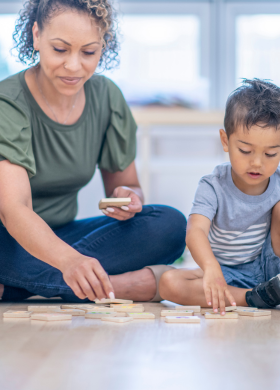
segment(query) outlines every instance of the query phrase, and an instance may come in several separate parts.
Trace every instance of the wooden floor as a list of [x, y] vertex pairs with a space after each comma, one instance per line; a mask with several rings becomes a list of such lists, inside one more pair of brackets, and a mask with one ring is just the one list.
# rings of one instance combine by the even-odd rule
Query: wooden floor
[[73, 317], [73, 321], [65, 321], [50, 323], [26, 319], [2, 319], [2, 313], [9, 309], [26, 309], [28, 304], [0, 304], [0, 390], [78, 390], [83, 389], [106, 390], [171, 390], [206, 389], [221, 390], [280, 389], [280, 310], [274, 310], [271, 318], [255, 318], [243, 317], [238, 320], [206, 320], [202, 318], [201, 324], [167, 324], [159, 317], [163, 304], [145, 304], [145, 309], [156, 314], [156, 320], [136, 320], [125, 324], [105, 323], [100, 320], [90, 320], [83, 317]]

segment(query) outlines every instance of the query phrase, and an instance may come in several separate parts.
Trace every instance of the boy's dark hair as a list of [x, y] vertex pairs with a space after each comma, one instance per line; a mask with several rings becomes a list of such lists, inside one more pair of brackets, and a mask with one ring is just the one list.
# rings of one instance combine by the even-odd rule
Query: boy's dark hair
[[257, 125], [263, 128], [273, 127], [277, 130], [280, 124], [280, 88], [273, 84], [273, 83], [255, 78], [254, 80], [243, 79], [243, 85], [231, 93], [227, 101], [224, 122], [225, 130], [228, 137], [236, 131], [237, 127], [241, 125], [245, 129], [249, 130], [252, 126]]

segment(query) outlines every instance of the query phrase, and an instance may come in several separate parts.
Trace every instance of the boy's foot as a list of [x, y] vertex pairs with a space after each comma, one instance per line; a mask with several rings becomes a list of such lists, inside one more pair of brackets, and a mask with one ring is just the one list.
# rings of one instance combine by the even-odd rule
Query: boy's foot
[[265, 308], [272, 308], [280, 304], [280, 274], [265, 282], [255, 287], [250, 291], [246, 292], [246, 301], [248, 305], [252, 307]]

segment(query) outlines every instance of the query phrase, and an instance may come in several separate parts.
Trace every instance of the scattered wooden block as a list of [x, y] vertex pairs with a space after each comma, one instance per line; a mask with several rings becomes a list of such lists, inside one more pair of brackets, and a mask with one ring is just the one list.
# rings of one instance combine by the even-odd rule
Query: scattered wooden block
[[125, 312], [117, 312], [117, 317], [127, 317], [127, 313]]
[[197, 316], [166, 316], [165, 318], [165, 322], [170, 323], [200, 323], [200, 318]]
[[103, 299], [102, 301], [98, 299], [95, 300], [95, 303], [98, 304], [133, 304], [133, 301], [131, 300], [116, 299], [112, 299], [106, 298], [108, 299]]
[[224, 314], [226, 315], [222, 315], [218, 313], [212, 313], [206, 312], [205, 315], [205, 319], [238, 319], [239, 316], [238, 315], [236, 312], [228, 312]]
[[117, 311], [113, 308], [108, 307], [104, 306], [96, 306], [93, 310], [92, 308], [90, 309], [86, 309], [87, 314], [89, 312], [95, 311], [98, 312], [113, 312]]
[[139, 312], [137, 313], [133, 312], [129, 312], [128, 311], [127, 316], [132, 317], [136, 319], [155, 319], [155, 315], [153, 313], [145, 312]]
[[3, 315], [4, 318], [30, 318], [30, 317], [32, 313], [29, 311], [19, 311], [9, 310], [3, 313]]
[[195, 313], [200, 313], [201, 311], [201, 307], [199, 306], [186, 306], [176, 305], [175, 308], [175, 310], [179, 311], [186, 310], [191, 310]]
[[131, 198], [104, 198], [100, 200], [99, 205], [99, 209], [105, 209], [108, 207], [120, 207], [129, 205], [131, 202]]
[[103, 317], [116, 317], [117, 315], [117, 313], [115, 312], [105, 312], [91, 311], [93, 312], [88, 312], [85, 314], [85, 318], [88, 319], [101, 319]]
[[116, 308], [118, 309], [122, 307], [130, 307], [132, 308], [137, 307], [141, 308], [144, 307], [143, 304], [110, 304], [111, 309], [112, 308]]
[[124, 323], [133, 321], [133, 317], [121, 317], [117, 316], [119, 317], [102, 317], [101, 320], [104, 321], [119, 323]]
[[76, 309], [72, 308], [74, 309], [61, 309], [59, 313], [69, 314], [73, 316], [83, 316], [85, 315], [85, 311], [83, 310]]
[[[209, 313], [218, 314], [220, 313], [220, 309], [218, 309], [218, 313], [214, 313], [214, 310], [211, 308], [205, 308], [201, 309], [201, 314]], [[231, 312], [236, 311], [237, 307], [238, 306], [227, 306], [229, 307], [225, 307], [225, 312]]]
[[169, 316], [192, 316], [194, 315], [194, 311], [190, 310], [163, 310], [161, 311], [161, 315], [162, 317]]
[[92, 309], [90, 310], [94, 310], [99, 306], [95, 304], [66, 304], [61, 306], [62, 309], [75, 309], [82, 310], [86, 311]]
[[50, 321], [54, 321], [71, 320], [72, 318], [72, 316], [73, 315], [54, 312], [52, 313], [41, 313], [31, 314], [31, 319], [34, 320]]
[[33, 306], [28, 306], [28, 311], [30, 311], [34, 313], [45, 313], [58, 312], [62, 309], [61, 308], [60, 306], [35, 306], [31, 305]]
[[115, 307], [111, 309], [114, 310], [119, 313], [119, 312], [123, 312], [125, 313], [129, 312], [134, 313], [139, 313], [144, 312], [144, 306], [139, 306], [133, 307], [129, 305], [128, 306], [122, 305], [118, 305], [121, 307]]
[[240, 309], [237, 309], [236, 311], [238, 315], [243, 316], [259, 317], [262, 316], [271, 316], [271, 311], [267, 310], [262, 310], [250, 308], [244, 308]]

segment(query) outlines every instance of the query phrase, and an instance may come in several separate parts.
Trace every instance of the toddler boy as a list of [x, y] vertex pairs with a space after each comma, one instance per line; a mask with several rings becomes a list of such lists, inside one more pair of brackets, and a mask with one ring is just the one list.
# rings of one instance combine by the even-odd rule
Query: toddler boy
[[221, 313], [225, 314], [225, 305], [250, 306], [264, 308], [270, 308], [280, 304], [280, 220], [280, 171], [278, 167], [280, 159], [280, 88], [271, 83], [256, 79], [244, 81], [242, 86], [233, 92], [228, 98], [224, 122], [225, 130], [220, 130], [220, 137], [224, 151], [229, 153], [230, 163], [221, 164], [215, 168], [212, 174], [204, 176], [199, 183], [188, 222], [187, 228], [186, 243], [194, 259], [200, 268], [192, 270], [176, 269], [164, 273], [160, 281], [160, 293], [163, 298], [185, 305], [213, 306], [215, 312], [220, 308]]

